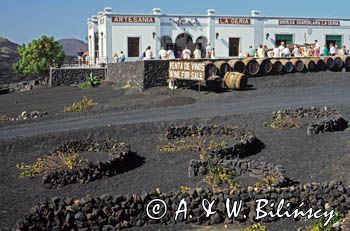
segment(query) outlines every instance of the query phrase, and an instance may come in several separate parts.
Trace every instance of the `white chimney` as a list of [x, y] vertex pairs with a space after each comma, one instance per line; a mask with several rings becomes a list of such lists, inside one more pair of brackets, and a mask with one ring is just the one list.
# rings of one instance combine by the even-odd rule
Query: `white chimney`
[[208, 16], [215, 16], [216, 12], [215, 9], [209, 9], [207, 10]]
[[105, 14], [108, 15], [112, 13], [112, 8], [110, 7], [105, 7], [104, 10]]
[[252, 10], [251, 12], [251, 16], [255, 17], [260, 16], [261, 12], [258, 10]]
[[153, 8], [152, 11], [153, 14], [156, 15], [161, 15], [161, 9], [159, 8]]
[[105, 13], [103, 11], [99, 11], [97, 14], [99, 18], [101, 16]]

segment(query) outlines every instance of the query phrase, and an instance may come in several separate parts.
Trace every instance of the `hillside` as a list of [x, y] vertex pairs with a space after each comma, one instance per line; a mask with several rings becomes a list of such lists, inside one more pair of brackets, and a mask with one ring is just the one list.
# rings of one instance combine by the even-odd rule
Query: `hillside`
[[0, 37], [0, 83], [5, 82], [7, 82], [7, 79], [16, 75], [13, 70], [12, 67], [13, 63], [17, 62], [19, 60], [19, 56], [17, 50], [18, 44], [12, 42], [7, 39]]
[[88, 44], [80, 40], [72, 38], [68, 38], [70, 39], [62, 39], [57, 41], [63, 46], [66, 56], [77, 56], [77, 53], [81, 48], [83, 51], [87, 51], [88, 49]]

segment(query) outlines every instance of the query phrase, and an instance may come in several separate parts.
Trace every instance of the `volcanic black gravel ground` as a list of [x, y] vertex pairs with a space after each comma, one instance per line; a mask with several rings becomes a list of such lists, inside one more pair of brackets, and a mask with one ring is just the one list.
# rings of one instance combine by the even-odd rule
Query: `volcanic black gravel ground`
[[[130, 90], [114, 90], [110, 85], [84, 91], [71, 87], [61, 87], [50, 89], [37, 89], [33, 91], [0, 96], [1, 113], [10, 114], [34, 110], [48, 111], [51, 116], [37, 121], [4, 123], [0, 131], [0, 230], [13, 229], [16, 221], [37, 202], [53, 196], [67, 196], [77, 198], [88, 195], [140, 193], [144, 191], [151, 191], [159, 187], [163, 192], [184, 186], [195, 186], [198, 178], [188, 178], [187, 171], [190, 159], [198, 159], [197, 154], [183, 153], [156, 153], [156, 147], [160, 137], [164, 136], [166, 128], [171, 125], [194, 124], [207, 124], [235, 126], [254, 131], [258, 138], [265, 144], [266, 148], [250, 159], [284, 165], [288, 177], [305, 182], [319, 182], [335, 180], [350, 184], [350, 174], [347, 170], [350, 166], [350, 133], [346, 131], [307, 136], [306, 128], [277, 131], [263, 127], [263, 122], [272, 117], [272, 109], [284, 109], [284, 102], [289, 102], [288, 106], [304, 106], [314, 102], [318, 105], [335, 107], [346, 119], [350, 119], [350, 90], [350, 73], [341, 73], [325, 72], [256, 78], [248, 80], [255, 90], [239, 92], [213, 93], [179, 89], [173, 97], [170, 91], [164, 88], [158, 88], [140, 93]], [[145, 163], [138, 168], [116, 176], [84, 185], [69, 185], [63, 188], [50, 190], [41, 188], [41, 177], [20, 180], [16, 179], [19, 172], [15, 166], [18, 162], [33, 163], [41, 154], [47, 154], [64, 141], [78, 138], [88, 138], [101, 139], [108, 138], [119, 139], [131, 145], [131, 149], [145, 159]], [[41, 134], [41, 130], [35, 132], [36, 124], [40, 124], [44, 129], [46, 123], [57, 121], [58, 124], [67, 120], [72, 116], [82, 120], [88, 116], [104, 117], [106, 111], [120, 110], [133, 112], [136, 107], [139, 113], [150, 106], [156, 110], [182, 110], [188, 119], [173, 121], [163, 118], [158, 122], [142, 122], [127, 124], [119, 122], [115, 125], [99, 127], [97, 123], [93, 128], [86, 129], [81, 122], [82, 128], [64, 132], [56, 132], [48, 125], [47, 134], [29, 135], [24, 138], [14, 138], [13, 134], [17, 134], [24, 128], [29, 129], [34, 134]], [[80, 98], [83, 94], [94, 98], [100, 106], [92, 112], [66, 116], [61, 112], [64, 106]], [[192, 105], [200, 109], [208, 104], [219, 108], [228, 105], [233, 102], [247, 103], [247, 107], [242, 106], [228, 115], [221, 115], [219, 111], [212, 115], [189, 119], [197, 114], [186, 114]], [[295, 230], [305, 222], [286, 219], [267, 225], [271, 230]], [[157, 226], [135, 228], [132, 230], [184, 230], [192, 227], [180, 224], [173, 227]], [[4, 131], [11, 137], [7, 140]], [[270, 99], [267, 101], [258, 101], [263, 98]], [[155, 115], [153, 120], [159, 120]], [[306, 101], [299, 101], [300, 97]]]

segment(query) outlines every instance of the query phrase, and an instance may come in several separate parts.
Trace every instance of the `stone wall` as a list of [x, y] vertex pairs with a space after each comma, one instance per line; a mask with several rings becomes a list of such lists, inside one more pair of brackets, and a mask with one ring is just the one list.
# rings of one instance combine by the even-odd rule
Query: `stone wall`
[[0, 95], [9, 93], [25, 91], [32, 90], [34, 86], [38, 84], [39, 82], [39, 80], [37, 80], [33, 79], [35, 80], [24, 81], [12, 83], [2, 84], [0, 86]]
[[106, 80], [114, 83], [118, 87], [122, 87], [128, 84], [129, 84], [138, 88], [142, 90], [143, 88], [144, 65], [144, 62], [128, 62], [124, 63], [118, 63], [108, 64], [107, 67], [107, 71]]
[[97, 76], [101, 78], [105, 78], [106, 70], [105, 68], [95, 68], [74, 67], [70, 67], [66, 68], [51, 68], [50, 73], [49, 86], [55, 87], [54, 86], [66, 85], [77, 84], [84, 82], [87, 76], [88, 76], [92, 73], [95, 76]]
[[149, 88], [159, 86], [163, 86], [167, 84], [169, 64], [169, 61], [155, 60], [150, 61], [136, 62], [131, 62], [111, 64], [107, 64], [107, 71], [106, 80], [112, 82], [118, 86], [118, 87], [122, 87], [129, 84], [129, 85], [134, 86], [141, 90], [145, 90]]

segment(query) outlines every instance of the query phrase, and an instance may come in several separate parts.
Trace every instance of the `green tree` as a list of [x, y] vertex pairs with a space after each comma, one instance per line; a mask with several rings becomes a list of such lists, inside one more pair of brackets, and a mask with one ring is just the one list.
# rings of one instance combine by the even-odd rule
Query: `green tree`
[[42, 36], [40, 39], [34, 40], [27, 45], [23, 44], [24, 45], [18, 47], [18, 51], [20, 56], [20, 60], [13, 65], [14, 70], [19, 74], [26, 75], [39, 75], [42, 77], [48, 77], [50, 67], [58, 67], [62, 65], [64, 60], [65, 56], [62, 45], [59, 42], [55, 41], [53, 37]]

